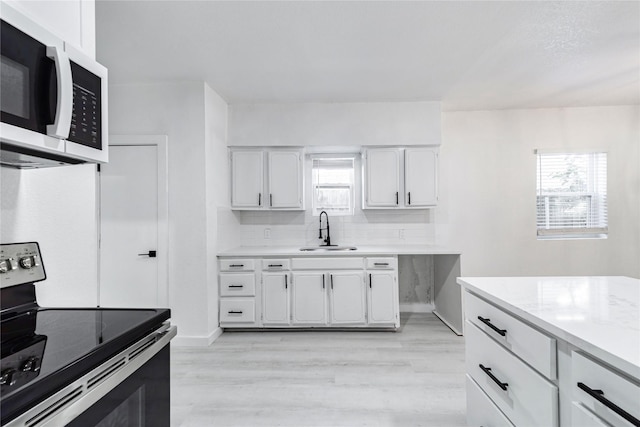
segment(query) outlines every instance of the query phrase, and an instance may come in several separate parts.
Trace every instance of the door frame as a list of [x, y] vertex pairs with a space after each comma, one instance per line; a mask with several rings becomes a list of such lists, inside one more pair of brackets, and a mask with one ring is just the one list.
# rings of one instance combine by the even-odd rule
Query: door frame
[[[157, 146], [157, 171], [158, 175], [157, 202], [158, 221], [157, 226], [158, 243], [157, 252], [158, 275], [157, 304], [161, 307], [169, 307], [170, 293], [168, 282], [169, 223], [168, 218], [169, 207], [168, 198], [169, 183], [168, 178], [168, 137], [164, 135], [109, 135], [109, 146]], [[98, 181], [98, 220], [98, 303], [100, 302], [101, 272], [100, 268], [101, 250], [101, 206], [102, 200], [101, 185]]]

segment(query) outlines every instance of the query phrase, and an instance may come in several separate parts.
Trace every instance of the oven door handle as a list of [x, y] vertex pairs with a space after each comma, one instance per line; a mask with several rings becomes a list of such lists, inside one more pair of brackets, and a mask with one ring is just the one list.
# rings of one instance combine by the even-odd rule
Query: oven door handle
[[53, 124], [47, 125], [47, 135], [57, 138], [63, 139], [67, 139], [69, 136], [72, 117], [73, 97], [73, 83], [70, 60], [67, 54], [57, 47], [53, 46], [47, 46], [46, 51], [46, 56], [54, 60], [56, 71], [57, 89], [56, 114]]

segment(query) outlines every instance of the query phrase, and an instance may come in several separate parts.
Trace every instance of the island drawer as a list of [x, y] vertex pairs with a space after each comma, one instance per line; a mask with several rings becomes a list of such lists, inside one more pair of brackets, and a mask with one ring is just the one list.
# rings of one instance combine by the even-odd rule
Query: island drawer
[[488, 397], [469, 375], [466, 375], [467, 418], [467, 426], [479, 426], [496, 427], [500, 426], [509, 427], [515, 427], [508, 419]]
[[465, 327], [466, 349], [466, 371], [506, 416], [510, 419], [513, 424], [520, 426], [542, 426], [553, 427], [558, 426], [558, 388], [503, 347], [473, 324], [467, 320]]
[[255, 260], [251, 259], [220, 259], [220, 271], [253, 271], [255, 268]]
[[361, 257], [344, 257], [326, 258], [292, 258], [292, 269], [296, 270], [327, 270], [350, 269], [363, 269], [364, 265], [364, 259]]
[[591, 412], [578, 402], [572, 402], [571, 413], [571, 420], [572, 426], [577, 427], [610, 427], [610, 424], [606, 423], [598, 416]]
[[[640, 425], [640, 385], [630, 380], [587, 356], [581, 352], [573, 351], [571, 357], [573, 399], [581, 404], [613, 426], [619, 426]], [[620, 411], [628, 413], [626, 418]]]
[[290, 259], [262, 259], [262, 269], [265, 270], [271, 271], [290, 270]]
[[255, 296], [255, 273], [220, 273], [220, 296]]
[[220, 301], [220, 323], [255, 323], [255, 302], [254, 298], [225, 298]]
[[373, 258], [366, 258], [366, 269], [393, 269], [397, 268], [397, 262], [396, 258], [390, 257], [377, 257]]
[[465, 317], [504, 347], [508, 349], [550, 380], [557, 379], [556, 340], [546, 335], [498, 308], [474, 295], [467, 292], [465, 296]]

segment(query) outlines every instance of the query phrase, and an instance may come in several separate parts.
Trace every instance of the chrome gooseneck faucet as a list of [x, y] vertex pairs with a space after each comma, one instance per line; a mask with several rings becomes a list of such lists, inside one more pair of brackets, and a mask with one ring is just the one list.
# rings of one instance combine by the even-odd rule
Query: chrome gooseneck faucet
[[[319, 246], [331, 246], [329, 221], [327, 212], [323, 210], [320, 214], [319, 217], [319, 239], [323, 239], [322, 230], [326, 229], [326, 237], [323, 241], [325, 242], [325, 244]], [[326, 228], [322, 228], [322, 215], [324, 214], [326, 218]]]

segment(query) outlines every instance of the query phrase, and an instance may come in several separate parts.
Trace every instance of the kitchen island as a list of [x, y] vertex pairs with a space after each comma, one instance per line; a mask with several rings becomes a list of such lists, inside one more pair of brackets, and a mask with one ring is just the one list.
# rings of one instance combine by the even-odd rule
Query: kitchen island
[[[407, 287], [411, 278], [426, 279], [411, 271], [411, 257], [432, 257], [433, 266], [429, 279], [432, 289], [434, 313], [456, 333], [460, 335], [462, 330], [462, 316], [460, 287], [456, 282], [456, 277], [460, 276], [460, 252], [442, 246], [430, 245], [355, 245], [356, 249], [332, 250], [325, 248], [302, 246], [243, 246], [230, 249], [218, 254], [221, 289], [221, 327], [290, 327], [301, 325], [316, 327], [334, 325], [353, 327], [373, 326], [398, 328], [399, 323], [398, 282]], [[314, 308], [303, 306], [308, 298], [300, 295], [304, 282], [311, 290], [319, 286], [323, 294], [316, 296], [316, 301], [338, 296], [331, 284], [331, 279], [351, 281], [337, 288], [352, 289], [343, 297], [351, 299], [342, 324], [337, 317], [332, 319], [334, 307], [341, 307], [341, 300], [327, 300], [324, 307], [317, 306], [318, 316], [313, 319], [295, 319], [296, 312]], [[394, 322], [384, 315], [387, 320], [378, 322], [370, 316], [375, 315], [376, 307], [383, 307], [383, 313], [393, 309]], [[239, 278], [242, 272], [248, 284], [231, 283], [232, 279]], [[387, 287], [378, 300], [374, 284], [378, 280], [378, 288]], [[275, 309], [273, 319], [265, 321], [264, 316], [271, 308]], [[342, 277], [340, 272], [350, 272], [351, 279]], [[234, 320], [247, 313], [255, 313], [244, 319]], [[385, 307], [390, 297], [394, 307]], [[297, 293], [291, 281], [298, 281]], [[236, 299], [231, 296], [236, 295], [244, 299]], [[242, 304], [246, 304], [244, 309], [238, 308]], [[232, 318], [225, 317], [231, 312]]]
[[602, 426], [619, 426], [640, 425], [640, 291], [640, 280], [626, 277], [462, 277], [457, 280], [463, 288], [467, 353], [467, 401], [469, 425], [497, 425]]

